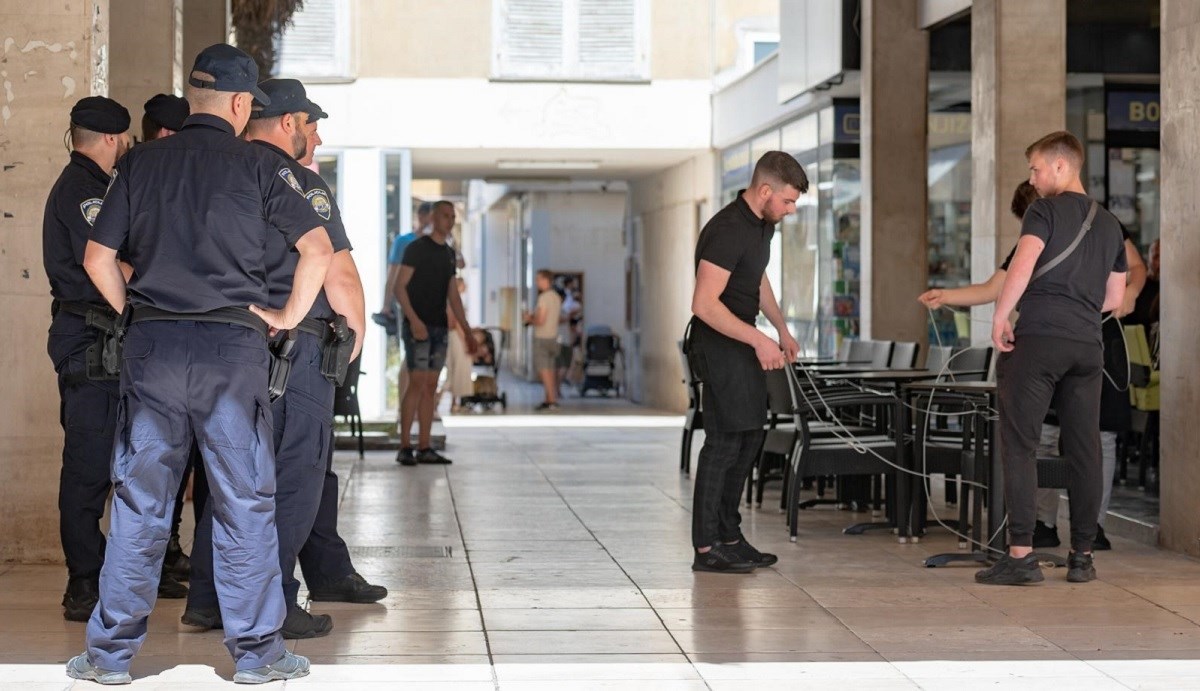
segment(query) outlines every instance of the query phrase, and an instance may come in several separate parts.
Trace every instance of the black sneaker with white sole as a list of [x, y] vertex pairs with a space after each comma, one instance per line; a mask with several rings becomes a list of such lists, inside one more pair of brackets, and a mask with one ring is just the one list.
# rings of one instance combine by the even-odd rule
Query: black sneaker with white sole
[[697, 552], [691, 570], [698, 572], [731, 573], [743, 574], [752, 572], [756, 568], [756, 564], [747, 560], [730, 546], [719, 544], [713, 545], [708, 552], [702, 553]]
[[991, 567], [976, 572], [975, 579], [977, 583], [991, 585], [1023, 585], [1042, 582], [1044, 578], [1037, 556], [1031, 553], [1025, 557], [1017, 559], [1007, 553]]

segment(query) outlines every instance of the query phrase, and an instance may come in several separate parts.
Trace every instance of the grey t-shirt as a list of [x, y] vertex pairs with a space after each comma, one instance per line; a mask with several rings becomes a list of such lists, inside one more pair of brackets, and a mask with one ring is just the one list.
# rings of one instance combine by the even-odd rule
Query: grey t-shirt
[[[1017, 340], [1023, 335], [1049, 336], [1097, 344], [1101, 343], [1101, 310], [1110, 273], [1128, 271], [1121, 227], [1113, 215], [1101, 206], [1097, 212], [1091, 230], [1068, 258], [1043, 276], [1030, 282], [1017, 307], [1020, 317], [1015, 328]], [[1029, 208], [1023, 220], [1021, 234], [1037, 237], [1046, 244], [1037, 261], [1034, 271], [1060, 255], [1076, 238], [1093, 201], [1085, 195], [1069, 192], [1036, 201]]]

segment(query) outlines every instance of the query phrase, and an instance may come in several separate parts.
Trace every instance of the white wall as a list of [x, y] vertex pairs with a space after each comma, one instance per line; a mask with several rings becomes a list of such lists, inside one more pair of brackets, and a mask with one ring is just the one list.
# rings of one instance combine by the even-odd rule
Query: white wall
[[665, 171], [630, 181], [632, 213], [641, 223], [642, 242], [641, 357], [643, 402], [651, 407], [682, 412], [687, 407], [687, 393], [683, 383], [683, 372], [677, 343], [691, 314], [691, 298], [694, 285], [694, 249], [699, 230], [714, 212], [715, 164], [713, 154], [704, 154]]

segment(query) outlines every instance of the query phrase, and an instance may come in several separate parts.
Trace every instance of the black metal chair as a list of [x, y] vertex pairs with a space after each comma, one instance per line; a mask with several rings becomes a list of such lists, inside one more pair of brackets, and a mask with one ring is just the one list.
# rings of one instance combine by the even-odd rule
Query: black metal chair
[[357, 388], [359, 376], [363, 373], [360, 369], [360, 359], [356, 359], [350, 363], [342, 385], [336, 388], [335, 393], [333, 413], [335, 417], [343, 417], [350, 426], [351, 435], [357, 437], [359, 459], [364, 458], [365, 447], [363, 426]]
[[684, 377], [683, 382], [687, 386], [689, 398], [689, 405], [686, 413], [682, 435], [680, 463], [680, 471], [686, 476], [690, 476], [693, 437], [696, 431], [703, 428], [702, 383], [697, 379], [692, 371], [687, 357], [683, 350], [683, 341], [678, 343]]

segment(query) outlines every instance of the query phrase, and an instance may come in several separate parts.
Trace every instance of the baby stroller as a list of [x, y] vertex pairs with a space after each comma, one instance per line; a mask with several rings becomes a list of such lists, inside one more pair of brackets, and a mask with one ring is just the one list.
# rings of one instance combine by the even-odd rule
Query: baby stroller
[[580, 395], [585, 396], [589, 390], [594, 390], [604, 395], [621, 395], [621, 384], [617, 366], [619, 358], [624, 358], [619, 339], [608, 326], [594, 326], [587, 329], [584, 345], [583, 380], [580, 386]]
[[[498, 378], [500, 366], [500, 355], [505, 335], [504, 330], [497, 327], [485, 327], [472, 330], [479, 347], [473, 363], [472, 371], [473, 391], [472, 395], [461, 397], [459, 402], [462, 407], [476, 407], [490, 411], [498, 403], [505, 411], [507, 407], [507, 394], [498, 390]], [[500, 334], [501, 348], [497, 348], [497, 340], [493, 337], [492, 330]]]

